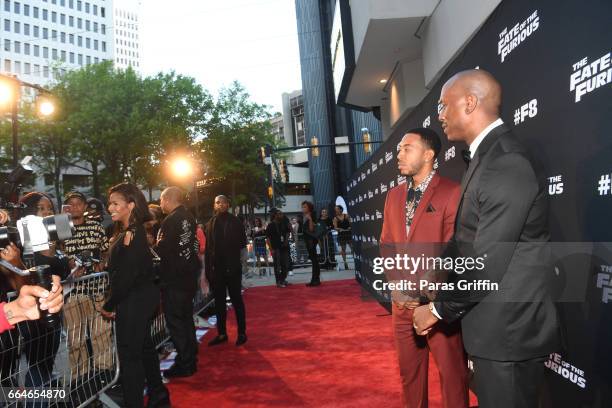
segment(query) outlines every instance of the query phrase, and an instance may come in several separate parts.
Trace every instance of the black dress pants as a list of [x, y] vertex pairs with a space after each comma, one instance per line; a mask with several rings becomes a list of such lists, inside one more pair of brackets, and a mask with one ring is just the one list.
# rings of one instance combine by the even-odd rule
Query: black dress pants
[[288, 274], [289, 268], [290, 257], [289, 248], [285, 248], [272, 249], [272, 254], [274, 267], [274, 271], [277, 284], [283, 283], [286, 279]]
[[142, 408], [144, 403], [143, 398], [145, 379], [150, 391], [163, 386], [161, 376], [158, 356], [151, 335], [151, 326], [155, 311], [159, 303], [160, 295], [159, 289], [152, 284], [135, 289], [116, 307], [116, 330], [117, 344], [124, 397], [125, 407], [132, 407]]
[[308, 253], [309, 258], [312, 264], [312, 272], [311, 283], [320, 283], [320, 269], [318, 257], [316, 249], [317, 241], [315, 240], [306, 240], [305, 242]]
[[237, 258], [237, 264], [232, 265], [222, 264], [216, 264], [214, 268], [214, 275], [210, 281], [211, 288], [214, 296], [217, 320], [217, 330], [219, 335], [227, 335], [226, 324], [227, 309], [226, 308], [226, 293], [228, 293], [236, 314], [238, 330], [238, 334], [246, 334], [246, 319], [245, 306], [241, 295], [242, 283], [242, 279], [241, 266]]
[[167, 286], [162, 289], [162, 301], [163, 309], [168, 330], [172, 341], [176, 349], [177, 354], [175, 360], [176, 367], [182, 369], [191, 370], [196, 368], [198, 347], [193, 316], [193, 300], [196, 291], [194, 275], [194, 286], [190, 289]]
[[540, 392], [543, 384], [544, 376], [544, 363], [548, 357], [543, 357], [522, 361], [496, 361], [472, 357], [474, 369], [474, 390], [477, 395], [480, 408], [538, 408]]

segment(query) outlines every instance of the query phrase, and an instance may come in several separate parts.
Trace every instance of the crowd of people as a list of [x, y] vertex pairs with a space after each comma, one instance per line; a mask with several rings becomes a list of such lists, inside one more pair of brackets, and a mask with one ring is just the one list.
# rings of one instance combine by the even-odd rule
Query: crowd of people
[[309, 261], [312, 266], [312, 277], [307, 286], [311, 287], [320, 285], [320, 269], [334, 269], [338, 267], [336, 259], [337, 248], [339, 248], [345, 270], [349, 269], [347, 258], [347, 246], [352, 250], [352, 238], [350, 217], [344, 212], [344, 208], [340, 205], [334, 206], [334, 218], [330, 217], [327, 207], [322, 209], [319, 217], [316, 216], [313, 203], [305, 200], [302, 204], [302, 213], [290, 218], [277, 208], [270, 209], [270, 220], [266, 225], [260, 217], [256, 217], [252, 222], [244, 221], [246, 233], [252, 243], [252, 254], [255, 266], [261, 276], [264, 272], [263, 266], [270, 267], [269, 260], [271, 256], [277, 285], [280, 289], [288, 286], [287, 277], [296, 265], [306, 265]]
[[[267, 225], [259, 217], [250, 222], [230, 213], [230, 199], [220, 194], [214, 201], [214, 216], [205, 224], [199, 224], [184, 205], [185, 194], [179, 187], [168, 187], [162, 193], [158, 204], [148, 204], [141, 190], [132, 183], [121, 183], [109, 189], [106, 206], [99, 200], [75, 191], [66, 194], [60, 211], [56, 211], [52, 198], [44, 192], [28, 192], [19, 201], [22, 209], [0, 220], [7, 224], [27, 215], [46, 217], [60, 212], [69, 214], [74, 226], [71, 238], [49, 244], [49, 249], [34, 253], [35, 265], [48, 265], [54, 281], [51, 290], [28, 284], [4, 268], [0, 276], [1, 296], [0, 327], [3, 353], [15, 339], [9, 334], [19, 326], [19, 334], [26, 337], [25, 357], [33, 368], [26, 375], [25, 386], [42, 386], [51, 382], [62, 331], [47, 326], [40, 319], [42, 309], [55, 314], [62, 310], [62, 324], [67, 334], [66, 343], [70, 372], [69, 381], [75, 381], [92, 369], [101, 372], [113, 370], [113, 320], [120, 368], [124, 405], [130, 407], [143, 407], [145, 384], [149, 407], [170, 406], [170, 395], [162, 380], [156, 348], [151, 335], [151, 325], [161, 305], [170, 337], [176, 351], [175, 363], [163, 374], [168, 378], [192, 376], [196, 371], [198, 349], [193, 317], [193, 299], [202, 281], [206, 281], [214, 298], [218, 335], [209, 342], [210, 347], [229, 341], [226, 326], [226, 298], [228, 294], [236, 313], [238, 330], [236, 346], [247, 343], [245, 306], [242, 297], [243, 262], [248, 256], [249, 239], [256, 267], [268, 267], [271, 254], [277, 287], [287, 287], [290, 269], [307, 256], [312, 264], [312, 277], [308, 286], [320, 286], [320, 260], [315, 247], [329, 245], [323, 267], [335, 267], [335, 241], [325, 237], [334, 229], [346, 269], [346, 246], [350, 244], [350, 220], [341, 206], [336, 206], [333, 219], [325, 209], [317, 219], [311, 202], [303, 202], [301, 214], [290, 220], [280, 209], [272, 208]], [[102, 271], [108, 271], [110, 283], [103, 296], [88, 296], [87, 290], [62, 296], [62, 282], [70, 282], [71, 288], [86, 277]], [[1, 259], [25, 270], [22, 249], [12, 242], [0, 251]], [[3, 357], [0, 372], [2, 380], [9, 379], [18, 356], [12, 359]], [[9, 303], [6, 295], [15, 290], [19, 296]]]

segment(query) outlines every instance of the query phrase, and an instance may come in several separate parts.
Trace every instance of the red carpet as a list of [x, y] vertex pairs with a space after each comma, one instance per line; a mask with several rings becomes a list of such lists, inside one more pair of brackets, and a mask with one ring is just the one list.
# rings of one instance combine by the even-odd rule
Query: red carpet
[[[360, 286], [353, 280], [326, 282], [319, 288], [308, 288], [303, 285], [292, 285], [288, 288], [264, 287], [249, 289], [245, 294], [248, 341], [245, 346], [235, 347], [236, 328], [234, 312], [227, 314], [230, 343], [210, 348], [205, 344], [217, 333], [214, 329], [207, 333], [200, 348], [198, 373], [193, 377], [173, 380], [169, 386], [174, 407], [210, 406], [217, 407], [400, 407], [400, 391], [398, 371], [391, 333], [391, 318], [381, 306], [371, 299], [362, 300]], [[430, 360], [430, 408], [441, 408], [439, 381], [435, 363]]]

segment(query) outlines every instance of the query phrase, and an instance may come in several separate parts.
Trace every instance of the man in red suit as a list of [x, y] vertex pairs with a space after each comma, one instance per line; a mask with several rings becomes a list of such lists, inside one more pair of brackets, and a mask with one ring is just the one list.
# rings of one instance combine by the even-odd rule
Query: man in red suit
[[[398, 168], [401, 174], [406, 177], [406, 182], [395, 187], [387, 193], [380, 244], [382, 257], [408, 256], [415, 257], [440, 255], [443, 244], [452, 237], [461, 187], [456, 183], [438, 175], [434, 169], [434, 162], [441, 148], [439, 136], [432, 129], [418, 128], [407, 132], [398, 146]], [[402, 291], [392, 290], [392, 319], [403, 390], [403, 403], [405, 407], [424, 408], [428, 407], [428, 371], [429, 351], [431, 351], [439, 369], [444, 408], [468, 407], [468, 380], [467, 365], [459, 325], [437, 325], [425, 336], [418, 336], [413, 329], [413, 312], [416, 307], [429, 301], [425, 291], [418, 291], [419, 281], [425, 277], [419, 270], [417, 273], [390, 271], [387, 275], [388, 280], [411, 280], [417, 284], [417, 290]]]

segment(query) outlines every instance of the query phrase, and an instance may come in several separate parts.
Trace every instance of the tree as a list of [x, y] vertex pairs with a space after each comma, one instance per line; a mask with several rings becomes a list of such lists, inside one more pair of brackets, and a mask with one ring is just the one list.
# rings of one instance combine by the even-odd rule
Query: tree
[[276, 145], [278, 143], [271, 131], [271, 126], [268, 121], [270, 117], [266, 106], [251, 101], [247, 92], [237, 81], [229, 87], [221, 90], [214, 106], [204, 139], [199, 143], [200, 147], [201, 157], [211, 170], [211, 176], [222, 179], [216, 189], [223, 191], [231, 198], [233, 206], [246, 205], [251, 208], [259, 206], [267, 200], [267, 188], [268, 167], [258, 163], [257, 156], [260, 147], [266, 144]]

